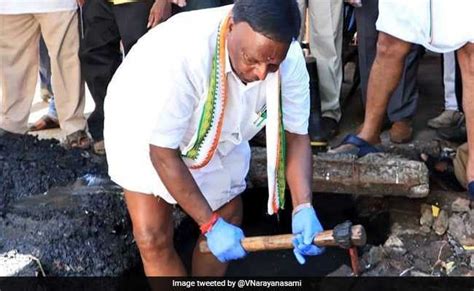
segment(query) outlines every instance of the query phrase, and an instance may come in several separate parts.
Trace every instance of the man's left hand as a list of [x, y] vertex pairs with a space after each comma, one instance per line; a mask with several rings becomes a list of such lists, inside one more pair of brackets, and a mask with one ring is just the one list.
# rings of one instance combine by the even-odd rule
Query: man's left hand
[[313, 244], [313, 241], [316, 235], [323, 230], [323, 229], [316, 215], [315, 211], [313, 207], [307, 207], [301, 209], [294, 214], [292, 220], [292, 233], [295, 235], [293, 241], [294, 249], [293, 251], [297, 260], [300, 264], [304, 264], [306, 260], [305, 260], [304, 256], [313, 256], [318, 255], [324, 252], [324, 248], [320, 248]]

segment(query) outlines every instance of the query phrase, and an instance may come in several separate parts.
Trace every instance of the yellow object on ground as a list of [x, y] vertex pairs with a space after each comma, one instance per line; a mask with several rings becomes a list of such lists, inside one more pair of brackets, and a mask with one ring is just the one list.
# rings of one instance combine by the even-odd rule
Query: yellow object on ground
[[433, 217], [437, 217], [439, 215], [440, 209], [440, 208], [434, 205], [431, 205], [432, 209], [432, 213]]
[[463, 248], [468, 251], [474, 251], [474, 245], [463, 245]]

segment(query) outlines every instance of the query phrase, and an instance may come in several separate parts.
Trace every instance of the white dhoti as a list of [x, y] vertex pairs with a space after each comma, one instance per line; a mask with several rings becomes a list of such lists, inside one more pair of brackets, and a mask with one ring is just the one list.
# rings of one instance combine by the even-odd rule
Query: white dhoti
[[[148, 144], [138, 142], [130, 136], [126, 136], [128, 140], [124, 142], [123, 135], [110, 133], [106, 130], [105, 141], [107, 145], [113, 144], [120, 145], [125, 143], [126, 147], [118, 146], [107, 146], [107, 158], [109, 165], [109, 174], [114, 182], [118, 183], [122, 187], [127, 190], [147, 194], [153, 194], [164, 199], [167, 203], [176, 204], [177, 202], [168, 191], [159, 177], [151, 162]], [[218, 209], [244, 191], [246, 187], [246, 183], [245, 179], [249, 169], [250, 157], [250, 148], [248, 142], [244, 142], [237, 146], [228, 154], [224, 155], [217, 151], [215, 155], [208, 165], [202, 169], [190, 171], [199, 188], [211, 207], [213, 211]], [[114, 120], [108, 119], [115, 122], [114, 126], [121, 126], [117, 123], [118, 119]], [[123, 117], [121, 120], [126, 121]]]
[[379, 17], [376, 24], [378, 30], [396, 37], [405, 41], [422, 45], [426, 48], [435, 52], [443, 53], [456, 50], [463, 46], [469, 42], [474, 42], [474, 19], [471, 14], [474, 12], [474, 0], [381, 0], [379, 3]]

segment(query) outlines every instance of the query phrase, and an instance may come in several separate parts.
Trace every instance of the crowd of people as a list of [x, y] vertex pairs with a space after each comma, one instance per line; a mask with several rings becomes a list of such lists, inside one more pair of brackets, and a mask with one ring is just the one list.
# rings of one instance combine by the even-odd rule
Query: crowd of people
[[[172, 204], [178, 204], [199, 224], [202, 234], [198, 241], [207, 240], [212, 254], [203, 254], [196, 249], [193, 255], [192, 275], [224, 275], [228, 260], [242, 258], [246, 253], [239, 241], [245, 236], [239, 226], [242, 219], [242, 203], [239, 196], [245, 188], [250, 158], [249, 140], [266, 125], [266, 135], [269, 188], [268, 213], [273, 214], [284, 206], [285, 185], [289, 185], [293, 210], [292, 223], [295, 258], [303, 265], [306, 256], [321, 254], [324, 250], [311, 244], [315, 235], [323, 229], [312, 206], [311, 181], [311, 142], [327, 141], [337, 133], [342, 112], [340, 102], [343, 73], [343, 49], [344, 5], [354, 5], [357, 33], [360, 88], [365, 111], [365, 122], [329, 153], [352, 153], [360, 156], [379, 151], [380, 133], [388, 120], [390, 141], [405, 144], [413, 139], [412, 121], [416, 113], [419, 96], [416, 77], [418, 67], [426, 49], [443, 54], [444, 110], [427, 123], [443, 138], [469, 143], [462, 147], [463, 185], [474, 196], [474, 155], [468, 156], [469, 149], [474, 149], [474, 31], [469, 13], [474, 9], [472, 0], [443, 1], [439, 0], [399, 1], [351, 0], [235, 0], [206, 0], [74, 0], [28, 1], [0, 0], [0, 84], [2, 91], [0, 118], [0, 136], [58, 127], [65, 133], [64, 147], [91, 149], [97, 154], [106, 154], [112, 180], [123, 187], [135, 237], [147, 275], [185, 275], [185, 270], [173, 246]], [[28, 127], [28, 121], [39, 73], [41, 81], [41, 96], [49, 105], [48, 113]], [[299, 43], [306, 34], [316, 68], [310, 71]], [[95, 110], [86, 118], [84, 112], [86, 83], [95, 104]], [[309, 88], [310, 78], [318, 78], [316, 91]], [[318, 121], [309, 116], [319, 110]]]

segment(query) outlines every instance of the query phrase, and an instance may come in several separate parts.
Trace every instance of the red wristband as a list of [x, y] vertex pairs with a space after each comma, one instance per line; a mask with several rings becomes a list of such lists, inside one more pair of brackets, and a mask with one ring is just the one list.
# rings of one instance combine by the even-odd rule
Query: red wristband
[[209, 221], [200, 226], [201, 234], [205, 234], [209, 231], [210, 231], [213, 226], [220, 217], [217, 213], [214, 212], [211, 217]]

